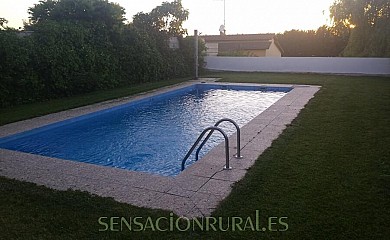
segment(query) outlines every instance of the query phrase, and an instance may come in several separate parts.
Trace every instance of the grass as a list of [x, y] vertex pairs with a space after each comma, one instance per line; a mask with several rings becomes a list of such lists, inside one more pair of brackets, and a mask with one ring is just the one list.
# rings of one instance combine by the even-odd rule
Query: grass
[[[287, 217], [288, 230], [283, 232], [222, 231], [152, 232], [99, 232], [98, 216], [149, 216], [155, 219], [161, 216], [169, 216], [169, 212], [140, 208], [115, 202], [111, 199], [92, 196], [86, 193], [74, 191], [55, 191], [29, 183], [0, 178], [0, 239], [252, 239], [387, 239], [390, 234], [390, 149], [390, 77], [342, 76], [303, 74], [236, 73], [209, 73], [209, 76], [221, 77], [224, 81], [239, 82], [309, 84], [322, 85], [321, 89], [296, 119], [260, 158], [241, 181], [234, 185], [231, 195], [222, 202], [213, 216], [231, 217], [236, 216], [249, 217], [254, 215], [257, 209], [264, 218], [273, 217]], [[20, 114], [22, 119], [31, 116]]]

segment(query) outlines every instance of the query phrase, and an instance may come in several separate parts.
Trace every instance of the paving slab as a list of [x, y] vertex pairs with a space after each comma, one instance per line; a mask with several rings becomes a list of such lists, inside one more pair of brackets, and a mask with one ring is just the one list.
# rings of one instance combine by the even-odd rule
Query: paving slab
[[[221, 171], [223, 170], [223, 166], [225, 165], [217, 166], [213, 165], [202, 162], [198, 162], [198, 163], [193, 164], [185, 169], [181, 174], [183, 174], [203, 177], [207, 178], [211, 178], [216, 172]], [[223, 159], [223, 156], [220, 157]]]
[[186, 216], [186, 214], [190, 212], [194, 209], [196, 205], [188, 198], [174, 195], [164, 194], [161, 198], [157, 199], [151, 201], [151, 205], [155, 206], [153, 207], [155, 208], [167, 210], [171, 210], [180, 216]]
[[244, 148], [242, 153], [243, 157], [240, 159], [232, 159], [231, 163], [231, 167], [234, 169], [247, 170], [251, 167], [252, 167], [255, 162], [262, 153], [257, 148], [255, 151], [245, 148]]
[[180, 174], [176, 177], [174, 182], [175, 186], [179, 187], [182, 189], [195, 192], [199, 190], [210, 178], [206, 177], [197, 176], [188, 174]]
[[195, 204], [197, 209], [199, 209], [203, 216], [210, 216], [212, 212], [216, 209], [218, 205], [224, 198], [223, 196], [213, 194], [198, 192], [191, 197], [191, 199]]
[[[245, 176], [246, 172], [246, 170], [244, 170], [237, 168], [232, 168], [231, 170], [227, 170], [218, 172], [214, 175], [213, 174], [212, 179], [221, 180], [225, 181], [236, 182], [240, 180]], [[236, 161], [240, 161], [243, 159], [240, 159]]]
[[207, 183], [198, 190], [198, 192], [208, 194], [218, 195], [224, 197], [225, 197], [230, 193], [233, 183], [230, 181], [215, 179], [210, 179]]

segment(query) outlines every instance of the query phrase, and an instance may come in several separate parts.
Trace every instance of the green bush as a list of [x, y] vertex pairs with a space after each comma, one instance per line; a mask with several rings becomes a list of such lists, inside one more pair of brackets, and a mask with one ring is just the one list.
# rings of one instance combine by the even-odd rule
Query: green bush
[[[4, 107], [85, 93], [101, 89], [108, 89], [120, 86], [126, 86], [146, 82], [159, 81], [176, 77], [190, 76], [193, 71], [194, 60], [193, 45], [193, 38], [188, 37], [184, 39], [179, 37], [180, 48], [175, 50], [168, 47], [167, 39], [163, 35], [157, 36], [136, 28], [130, 25], [126, 25], [118, 29], [109, 29], [101, 25], [92, 27], [67, 21], [59, 22], [47, 20], [34, 26], [32, 35], [23, 37], [18, 36], [17, 32], [9, 29], [0, 31], [0, 57], [1, 63], [0, 88], [1, 94], [0, 107]], [[200, 47], [200, 52], [204, 48]]]
[[[103, 0], [43, 0], [29, 9], [30, 21], [25, 28], [33, 33], [27, 36], [21, 36], [19, 31], [5, 27], [0, 28], [0, 107], [4, 107], [26, 103], [70, 96], [89, 92], [101, 89], [106, 89], [168, 79], [176, 77], [189, 76], [193, 70], [194, 62], [194, 51], [192, 38], [182, 38], [185, 31], [182, 27], [182, 23], [188, 18], [188, 11], [183, 8], [179, 0], [156, 7], [150, 14], [139, 14], [134, 17], [133, 23], [124, 24], [124, 9], [120, 5]], [[169, 38], [173, 36], [177, 36], [181, 45], [180, 49], [169, 49]], [[200, 45], [199, 52], [204, 51], [204, 45]], [[203, 59], [201, 55], [200, 62], [203, 67]], [[172, 22], [164, 21], [168, 17]]]
[[39, 78], [32, 64], [33, 55], [35, 50], [33, 42], [31, 38], [22, 38], [17, 36], [14, 31], [11, 30], [7, 31], [0, 31], [0, 106], [8, 106], [12, 104], [17, 104], [34, 101], [40, 99], [40, 93], [43, 87], [43, 84]]

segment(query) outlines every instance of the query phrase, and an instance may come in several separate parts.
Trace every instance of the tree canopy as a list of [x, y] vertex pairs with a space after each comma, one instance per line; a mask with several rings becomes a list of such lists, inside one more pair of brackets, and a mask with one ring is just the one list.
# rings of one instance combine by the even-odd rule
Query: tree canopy
[[282, 47], [284, 51], [283, 56], [286, 57], [332, 57], [339, 56], [345, 47], [347, 39], [343, 36], [339, 36], [334, 33], [329, 27], [325, 26], [320, 26], [316, 31], [312, 30], [307, 31], [299, 30], [293, 30], [287, 31], [282, 34], [277, 35], [279, 42]]
[[349, 42], [342, 54], [345, 56], [362, 56], [385, 57], [390, 57], [390, 0], [336, 0], [332, 6], [330, 7], [331, 17], [333, 21], [333, 27], [338, 34], [350, 33]]
[[144, 13], [142, 12], [135, 15], [133, 19], [133, 23], [135, 27], [148, 30], [154, 30], [164, 32], [172, 36], [177, 36], [187, 34], [187, 30], [183, 28], [182, 23], [187, 20], [189, 15], [189, 11], [183, 8], [181, 0], [176, 0], [172, 2], [163, 2], [162, 5], [156, 7], [149, 13]]
[[106, 0], [42, 0], [37, 4], [36, 4], [28, 10], [30, 17], [29, 17], [31, 26], [32, 25], [48, 21], [53, 21], [60, 22], [67, 21], [88, 24], [99, 25], [103, 24], [108, 27], [112, 27], [116, 25], [122, 25], [125, 19], [125, 9], [118, 4], [109, 2]]
[[0, 18], [0, 29], [6, 29], [6, 24], [8, 24], [8, 20], [4, 18]]

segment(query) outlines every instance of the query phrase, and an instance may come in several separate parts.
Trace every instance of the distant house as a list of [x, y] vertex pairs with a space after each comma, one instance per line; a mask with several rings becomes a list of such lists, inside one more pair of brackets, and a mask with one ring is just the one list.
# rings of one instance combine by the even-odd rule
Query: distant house
[[264, 57], [281, 57], [283, 50], [279, 44], [276, 38], [276, 34], [253, 34], [231, 35], [211, 35], [199, 36], [205, 41], [206, 49], [207, 47], [206, 54], [209, 56], [241, 56]]

